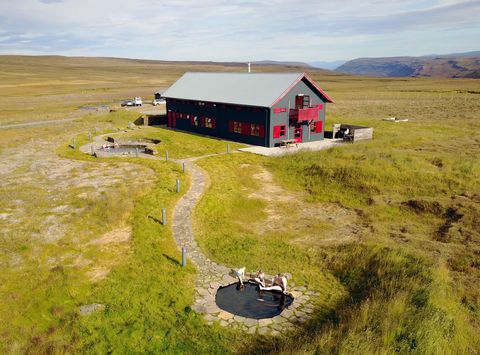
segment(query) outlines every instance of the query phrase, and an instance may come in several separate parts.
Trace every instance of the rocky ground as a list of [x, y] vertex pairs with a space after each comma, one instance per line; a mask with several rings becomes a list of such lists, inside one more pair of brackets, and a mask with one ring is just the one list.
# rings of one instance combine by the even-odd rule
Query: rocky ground
[[[125, 192], [142, 190], [153, 179], [153, 174], [149, 169], [132, 164], [115, 162], [109, 163], [94, 163], [60, 158], [55, 152], [58, 147], [69, 134], [57, 132], [59, 136], [53, 137], [33, 134], [25, 143], [3, 149], [0, 153], [0, 179], [1, 183], [0, 194], [0, 231], [2, 245], [0, 259], [2, 268], [22, 268], [23, 249], [28, 249], [34, 254], [41, 254], [46, 245], [58, 245], [68, 240], [86, 244], [93, 243], [103, 246], [114, 243], [128, 243], [127, 231], [124, 226], [113, 225], [118, 215], [115, 211], [105, 211], [106, 216], [112, 220], [111, 230], [107, 237], [97, 233], [102, 230], [89, 212], [102, 206], [106, 209], [115, 209], [114, 199], [118, 198], [122, 208], [129, 204], [125, 199]], [[46, 259], [53, 265], [65, 258], [71, 263], [81, 266], [89, 266], [87, 272], [92, 272], [92, 279], [98, 279], [98, 273], [93, 272], [98, 268], [97, 261], [87, 260], [78, 253], [73, 253], [67, 249], [63, 255], [51, 255]], [[119, 231], [118, 236], [111, 231]], [[101, 273], [107, 273], [103, 268]]]

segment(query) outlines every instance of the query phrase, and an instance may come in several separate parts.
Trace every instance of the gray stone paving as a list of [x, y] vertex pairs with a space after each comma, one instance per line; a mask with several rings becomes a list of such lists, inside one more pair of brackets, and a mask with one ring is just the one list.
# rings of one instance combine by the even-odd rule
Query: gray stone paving
[[[293, 303], [279, 315], [272, 318], [256, 320], [235, 315], [219, 308], [215, 301], [216, 293], [219, 287], [225, 286], [237, 282], [237, 279], [229, 275], [231, 268], [216, 263], [206, 257], [201, 250], [194, 237], [192, 226], [192, 215], [195, 207], [206, 190], [209, 181], [207, 173], [194, 163], [196, 160], [219, 154], [213, 154], [205, 156], [174, 161], [181, 164], [185, 163], [187, 171], [191, 176], [191, 187], [177, 203], [173, 211], [172, 232], [178, 248], [186, 247], [189, 262], [193, 263], [198, 269], [197, 278], [195, 284], [195, 299], [191, 309], [203, 315], [207, 323], [212, 324], [217, 321], [221, 326], [237, 328], [251, 334], [257, 334], [276, 336], [304, 323], [310, 319], [314, 308], [312, 299], [319, 296], [317, 292], [308, 290], [303, 286], [296, 286], [294, 282], [289, 281], [289, 290], [294, 299]], [[80, 150], [88, 154], [92, 143], [83, 145]], [[103, 144], [103, 136], [96, 136], [93, 144]], [[161, 159], [161, 157], [147, 156], [143, 153], [142, 158]], [[271, 279], [272, 275], [265, 275], [267, 279]], [[291, 281], [291, 275], [286, 275]]]
[[222, 326], [242, 329], [251, 334], [256, 333], [275, 336], [295, 326], [303, 323], [310, 319], [313, 312], [313, 306], [311, 299], [318, 294], [313, 291], [309, 291], [303, 286], [296, 286], [291, 282], [290, 292], [294, 298], [293, 303], [278, 316], [268, 319], [259, 320], [238, 316], [221, 309], [216, 305], [215, 298], [217, 289], [222, 286], [226, 286], [237, 281], [237, 279], [229, 275], [230, 268], [216, 263], [207, 258], [200, 249], [194, 237], [191, 220], [194, 209], [205, 191], [209, 180], [206, 172], [193, 162], [199, 158], [179, 160], [179, 164], [185, 162], [187, 170], [191, 176], [191, 187], [174, 207], [172, 229], [174, 238], [179, 249], [186, 246], [189, 260], [195, 264], [198, 270], [197, 279], [195, 283], [195, 299], [192, 309], [198, 313], [203, 314], [206, 321], [210, 324], [217, 322]]

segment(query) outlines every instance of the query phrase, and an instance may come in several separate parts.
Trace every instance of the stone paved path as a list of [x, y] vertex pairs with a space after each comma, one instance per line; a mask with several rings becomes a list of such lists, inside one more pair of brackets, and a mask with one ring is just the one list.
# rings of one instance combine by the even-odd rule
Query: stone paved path
[[[276, 336], [306, 322], [310, 319], [314, 309], [313, 300], [319, 294], [308, 290], [303, 286], [297, 286], [289, 280], [289, 290], [294, 299], [293, 303], [279, 315], [272, 318], [256, 320], [235, 315], [221, 309], [216, 305], [215, 298], [218, 287], [226, 286], [237, 281], [237, 279], [229, 275], [231, 269], [223, 265], [218, 264], [207, 258], [202, 252], [195, 239], [192, 226], [192, 217], [195, 207], [208, 187], [209, 181], [208, 174], [195, 163], [196, 160], [220, 154], [212, 154], [199, 157], [177, 160], [171, 159], [180, 164], [185, 163], [186, 170], [191, 176], [191, 184], [189, 189], [177, 203], [173, 211], [172, 232], [179, 250], [184, 246], [187, 250], [188, 261], [194, 263], [198, 271], [195, 286], [195, 299], [192, 309], [198, 313], [203, 314], [206, 321], [210, 324], [218, 321], [220, 325], [239, 328], [251, 334], [255, 333]], [[92, 142], [79, 148], [82, 151], [90, 155], [92, 143], [96, 145], [103, 144], [103, 136], [96, 136]], [[142, 154], [141, 158], [146, 158], [163, 160], [163, 158]], [[267, 280], [272, 276], [266, 275]]]
[[185, 163], [187, 171], [191, 176], [191, 187], [177, 203], [173, 212], [173, 235], [179, 249], [186, 247], [189, 261], [193, 262], [197, 267], [198, 271], [195, 287], [195, 300], [192, 307], [194, 311], [203, 314], [208, 323], [219, 321], [221, 326], [233, 326], [244, 330], [252, 334], [257, 332], [261, 334], [277, 335], [296, 326], [309, 320], [313, 311], [312, 299], [318, 294], [301, 286], [291, 288], [291, 292], [294, 297], [294, 303], [279, 315], [272, 318], [259, 320], [237, 316], [220, 309], [216, 304], [215, 298], [218, 287], [229, 285], [237, 280], [229, 275], [230, 268], [216, 263], [207, 258], [202, 252], [195, 239], [192, 227], [192, 215], [195, 207], [208, 187], [209, 178], [206, 172], [193, 162], [203, 157], [176, 161], [180, 163]]

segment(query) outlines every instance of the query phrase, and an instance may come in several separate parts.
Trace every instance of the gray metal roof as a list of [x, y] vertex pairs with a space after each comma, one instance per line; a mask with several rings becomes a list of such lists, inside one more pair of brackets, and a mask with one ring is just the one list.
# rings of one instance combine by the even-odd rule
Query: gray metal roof
[[225, 103], [243, 105], [265, 107], [271, 107], [277, 99], [284, 95], [288, 91], [290, 87], [303, 78], [306, 75], [302, 73], [223, 73], [189, 72], [184, 75], [162, 94], [163, 97], [170, 98], [201, 101]]

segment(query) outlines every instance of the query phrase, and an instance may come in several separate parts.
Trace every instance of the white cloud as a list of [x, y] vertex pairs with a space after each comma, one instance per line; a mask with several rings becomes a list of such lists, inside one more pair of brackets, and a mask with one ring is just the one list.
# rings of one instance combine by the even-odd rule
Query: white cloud
[[[461, 43], [455, 51], [478, 50], [477, 41], [465, 42], [465, 38], [473, 38], [480, 33], [477, 15], [480, 11], [480, 1], [428, 0], [395, 2], [384, 0], [346, 0], [334, 2], [307, 0], [297, 2], [277, 0], [239, 1], [217, 0], [167, 0], [162, 2], [151, 0], [18, 0], [14, 2], [0, 2], [0, 50], [39, 51], [60, 54], [103, 55], [186, 60], [248, 60], [267, 59], [312, 61], [341, 59], [377, 53], [398, 52], [399, 43], [405, 43], [401, 48], [404, 54], [415, 55], [431, 50], [440, 53]], [[428, 47], [415, 42], [416, 37], [428, 41]], [[448, 44], [438, 33], [449, 32]], [[14, 32], [14, 35], [5, 35], [1, 32]], [[32, 42], [19, 42], [30, 38]], [[454, 37], [462, 36], [461, 42]]]

